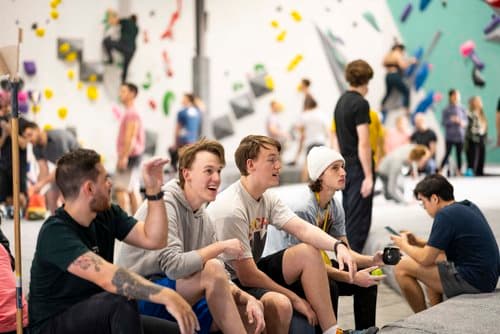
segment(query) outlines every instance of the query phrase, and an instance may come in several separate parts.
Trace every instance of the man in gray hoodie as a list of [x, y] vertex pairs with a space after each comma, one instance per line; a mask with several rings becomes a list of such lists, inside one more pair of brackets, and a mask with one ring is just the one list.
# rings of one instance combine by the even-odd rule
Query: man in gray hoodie
[[[238, 238], [217, 242], [213, 223], [205, 212], [205, 204], [215, 199], [220, 183], [220, 173], [225, 163], [223, 147], [217, 142], [204, 139], [184, 148], [180, 154], [179, 165], [179, 179], [168, 182], [163, 188], [169, 224], [168, 247], [158, 251], [150, 251], [123, 244], [119, 258], [120, 263], [131, 270], [151, 279], [158, 284], [174, 289], [179, 293], [191, 304], [199, 320], [202, 333], [220, 330], [226, 333], [245, 333], [246, 329], [258, 334], [265, 328], [262, 303], [230, 282], [223, 265], [217, 258], [222, 253], [238, 257], [243, 254], [243, 248]], [[173, 319], [162, 305], [151, 303], [138, 303], [142, 314], [169, 319]], [[143, 217], [147, 215], [147, 202], [143, 202], [135, 217]], [[246, 313], [246, 320], [240, 320], [240, 314]]]

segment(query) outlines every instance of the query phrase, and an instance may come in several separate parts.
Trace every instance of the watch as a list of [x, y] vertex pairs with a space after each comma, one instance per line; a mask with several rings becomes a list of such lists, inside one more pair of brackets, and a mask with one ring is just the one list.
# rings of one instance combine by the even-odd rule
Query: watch
[[164, 195], [164, 191], [161, 191], [156, 194], [152, 195], [147, 195], [149, 194], [145, 193], [145, 198], [149, 201], [154, 201], [163, 199]]
[[348, 247], [348, 245], [342, 240], [337, 240], [334, 245], [333, 249], [336, 254], [337, 254], [337, 249], [340, 244], [344, 245], [347, 249]]

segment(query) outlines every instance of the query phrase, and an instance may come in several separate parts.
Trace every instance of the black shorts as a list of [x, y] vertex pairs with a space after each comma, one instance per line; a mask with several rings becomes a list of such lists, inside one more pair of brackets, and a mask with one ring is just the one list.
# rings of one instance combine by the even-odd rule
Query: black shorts
[[[282, 271], [282, 265], [283, 255], [286, 249], [270, 255], [266, 257], [260, 259], [257, 263], [257, 267], [277, 283], [282, 286], [288, 286], [285, 282]], [[247, 287], [243, 286], [238, 279], [234, 279], [233, 282], [244, 291], [248, 293], [259, 300], [266, 293], [270, 291], [263, 288]]]
[[[12, 170], [8, 169], [8, 170], [0, 168], [0, 202], [6, 202], [7, 197], [13, 197], [13, 179]], [[27, 192], [27, 180], [26, 171], [21, 170], [20, 175], [20, 192], [26, 194]]]

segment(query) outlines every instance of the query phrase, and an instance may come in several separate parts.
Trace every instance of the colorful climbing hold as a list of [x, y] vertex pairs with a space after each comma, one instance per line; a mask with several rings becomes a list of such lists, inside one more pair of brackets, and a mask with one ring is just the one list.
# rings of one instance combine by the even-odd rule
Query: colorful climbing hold
[[37, 28], [36, 28], [35, 32], [36, 36], [41, 38], [42, 37], [45, 35], [45, 29], [43, 28], [39, 27]]
[[57, 110], [58, 117], [63, 120], [67, 117], [68, 111], [69, 110], [65, 107], [62, 107]]
[[287, 71], [291, 71], [295, 69], [295, 68], [303, 59], [303, 55], [301, 54], [297, 54], [289, 63], [287, 67]]
[[96, 101], [97, 100], [99, 96], [99, 92], [97, 87], [93, 85], [89, 85], [87, 89], [87, 95], [88, 99], [92, 101]]
[[53, 97], [53, 93], [52, 89], [48, 88], [47, 87], [44, 91], [44, 95], [47, 100], [51, 99]]
[[175, 99], [175, 95], [172, 91], [168, 91], [164, 94], [163, 101], [163, 111], [166, 117], [167, 115], [168, 117], [170, 110], [170, 108], [172, 103]]
[[379, 27], [375, 17], [372, 13], [367, 11], [363, 13], [363, 17], [375, 30], [379, 32], [381, 31]]
[[300, 22], [302, 20], [302, 16], [301, 15], [298, 11], [294, 10], [290, 13], [292, 17], [296, 22]]
[[278, 21], [274, 20], [272, 21], [271, 22], [271, 26], [274, 28], [278, 28], [279, 26], [279, 25]]
[[287, 32], [286, 30], [282, 30], [277, 36], [276, 39], [279, 43], [280, 42], [284, 41], [284, 40], [286, 36]]
[[73, 80], [75, 75], [75, 74], [74, 70], [70, 69], [67, 72], [67, 76], [69, 80]]

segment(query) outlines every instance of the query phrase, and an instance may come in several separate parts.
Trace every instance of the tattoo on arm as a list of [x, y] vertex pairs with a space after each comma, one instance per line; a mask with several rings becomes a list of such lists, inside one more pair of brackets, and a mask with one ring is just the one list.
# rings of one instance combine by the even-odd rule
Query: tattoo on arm
[[95, 271], [98, 272], [100, 271], [100, 266], [102, 266], [103, 262], [102, 258], [99, 257], [99, 256], [92, 252], [87, 252], [81, 256], [76, 259], [73, 263], [75, 265], [79, 267], [84, 270], [86, 270], [93, 266]]
[[162, 289], [161, 287], [150, 283], [144, 283], [141, 279], [141, 277], [130, 272], [120, 267], [115, 273], [112, 279], [112, 283], [117, 289], [117, 293], [124, 296], [130, 298], [150, 301], [151, 296], [159, 293]]

